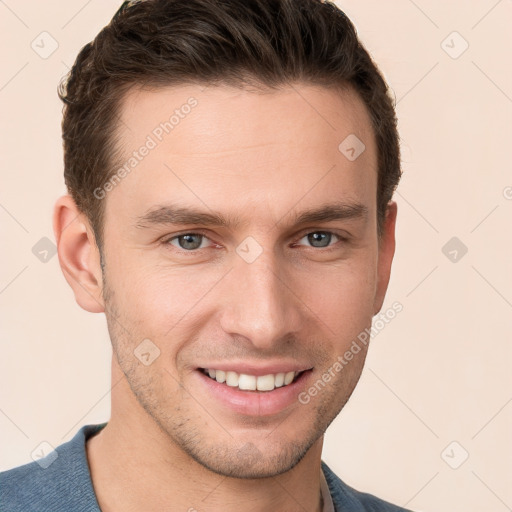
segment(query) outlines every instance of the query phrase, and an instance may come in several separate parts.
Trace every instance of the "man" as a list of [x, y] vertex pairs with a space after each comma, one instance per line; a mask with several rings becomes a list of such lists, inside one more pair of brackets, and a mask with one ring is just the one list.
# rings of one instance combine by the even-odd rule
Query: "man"
[[317, 0], [145, 0], [124, 3], [109, 25], [81, 50], [60, 95], [65, 103], [63, 126], [67, 191], [55, 204], [54, 227], [61, 268], [82, 309], [105, 314], [112, 343], [112, 414], [107, 424], [82, 426], [73, 439], [42, 460], [1, 473], [2, 510], [203, 511], [394, 511], [405, 510], [352, 488], [340, 480], [321, 459], [323, 433], [345, 405], [359, 380], [368, 346], [363, 334], [383, 305], [395, 247], [394, 235], [397, 206], [391, 199], [400, 177], [399, 143], [394, 108], [382, 76], [358, 40], [353, 25], [334, 4]]

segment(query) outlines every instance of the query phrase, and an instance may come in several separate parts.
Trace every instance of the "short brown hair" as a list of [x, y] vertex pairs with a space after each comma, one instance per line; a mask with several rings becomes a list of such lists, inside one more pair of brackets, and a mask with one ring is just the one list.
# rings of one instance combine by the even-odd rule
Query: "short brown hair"
[[357, 37], [356, 29], [346, 15], [332, 2], [319, 0], [143, 0], [125, 2], [94, 40], [83, 47], [67, 77], [59, 85], [59, 96], [64, 102], [62, 128], [64, 152], [64, 175], [67, 188], [79, 208], [89, 218], [100, 252], [103, 244], [104, 202], [93, 193], [114, 175], [119, 148], [114, 134], [118, 125], [119, 108], [125, 92], [137, 85], [163, 86], [186, 84], [214, 85], [227, 84], [242, 88], [250, 83], [272, 88], [299, 82], [337, 88], [352, 87], [364, 101], [370, 115], [377, 143], [378, 175], [377, 205], [378, 231], [380, 237], [388, 203], [401, 177], [399, 139], [395, 111], [385, 80]]

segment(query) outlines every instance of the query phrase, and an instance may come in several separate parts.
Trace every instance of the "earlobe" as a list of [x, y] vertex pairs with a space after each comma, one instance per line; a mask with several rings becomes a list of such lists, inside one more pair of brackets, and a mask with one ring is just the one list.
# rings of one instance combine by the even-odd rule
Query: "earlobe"
[[377, 281], [377, 286], [374, 304], [374, 316], [381, 310], [389, 283], [392, 263], [395, 251], [395, 231], [397, 212], [397, 203], [391, 200], [388, 204], [386, 216], [383, 228], [382, 238], [379, 243], [378, 256]]
[[93, 231], [87, 218], [78, 208], [71, 195], [64, 195], [56, 201], [53, 214], [53, 228], [58, 250], [59, 262], [65, 278], [73, 291], [77, 302], [84, 310], [97, 313], [104, 311], [104, 304], [102, 292], [102, 274], [99, 251], [96, 243]]

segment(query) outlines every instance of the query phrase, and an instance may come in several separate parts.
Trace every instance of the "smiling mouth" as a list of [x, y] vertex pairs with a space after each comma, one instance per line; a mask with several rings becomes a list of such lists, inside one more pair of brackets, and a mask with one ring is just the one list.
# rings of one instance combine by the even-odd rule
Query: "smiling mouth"
[[306, 372], [311, 370], [306, 370], [298, 372], [294, 371], [258, 376], [243, 374], [232, 371], [225, 371], [217, 369], [213, 369], [199, 368], [199, 370], [213, 380], [225, 385], [244, 391], [272, 391], [278, 388], [289, 386], [295, 382]]

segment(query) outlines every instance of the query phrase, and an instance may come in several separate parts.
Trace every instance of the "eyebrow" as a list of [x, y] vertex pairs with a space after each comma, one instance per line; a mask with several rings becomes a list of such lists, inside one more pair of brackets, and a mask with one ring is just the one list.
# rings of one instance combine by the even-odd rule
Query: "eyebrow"
[[[142, 229], [156, 226], [175, 225], [200, 225], [216, 227], [236, 228], [245, 224], [238, 215], [227, 217], [215, 212], [210, 213], [192, 208], [177, 205], [167, 204], [153, 207], [144, 214], [135, 219], [135, 227]], [[356, 202], [336, 202], [305, 210], [294, 215], [290, 225], [300, 225], [310, 223], [358, 219], [365, 220], [368, 216], [368, 208], [363, 204]], [[277, 220], [276, 224], [282, 222]]]

